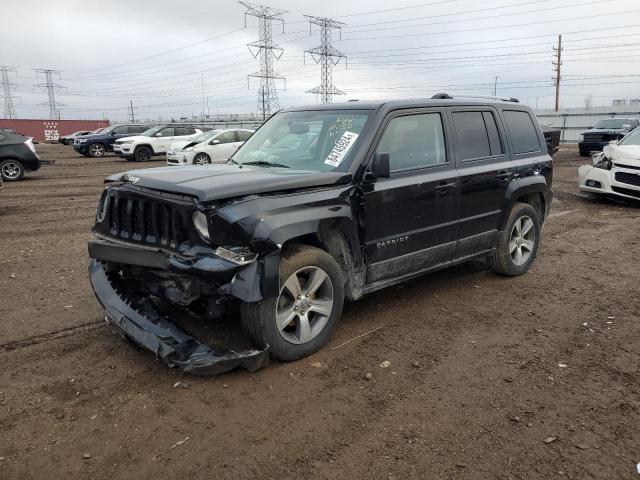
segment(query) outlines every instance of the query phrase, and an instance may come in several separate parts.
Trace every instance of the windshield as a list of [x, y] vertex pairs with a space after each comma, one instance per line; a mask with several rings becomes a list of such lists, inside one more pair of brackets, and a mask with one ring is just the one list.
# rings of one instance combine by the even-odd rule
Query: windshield
[[200, 143], [204, 142], [210, 139], [216, 135], [222, 132], [222, 130], [211, 130], [203, 133], [191, 139], [190, 139], [189, 143], [197, 144]]
[[631, 128], [637, 126], [636, 121], [628, 119], [609, 119], [605, 120], [602, 120], [596, 123], [594, 128], [599, 129], [620, 129]]
[[155, 135], [155, 133], [156, 133], [163, 128], [165, 127], [163, 126], [155, 126], [157, 127], [153, 127], [139, 134], [142, 136], [145, 136], [150, 137]]
[[354, 146], [371, 112], [359, 110], [334, 110], [332, 111], [307, 111], [278, 113], [267, 122], [248, 139], [232, 158], [235, 163], [250, 164], [267, 167], [275, 166], [314, 171], [323, 171], [344, 170], [349, 164], [356, 149]]
[[640, 145], [640, 128], [636, 128], [631, 132], [624, 137], [624, 138], [617, 143], [620, 145]]

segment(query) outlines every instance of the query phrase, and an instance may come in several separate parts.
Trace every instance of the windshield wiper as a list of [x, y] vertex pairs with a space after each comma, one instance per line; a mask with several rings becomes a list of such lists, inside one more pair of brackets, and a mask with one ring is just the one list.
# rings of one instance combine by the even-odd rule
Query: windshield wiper
[[240, 165], [239, 162], [235, 161], [233, 158], [229, 157], [228, 159], [227, 157], [227, 163], [230, 163], [234, 165]]
[[289, 166], [277, 163], [261, 160], [255, 160], [257, 161], [252, 161], [244, 162], [240, 165], [264, 166], [267, 167], [273, 167], [290, 168]]

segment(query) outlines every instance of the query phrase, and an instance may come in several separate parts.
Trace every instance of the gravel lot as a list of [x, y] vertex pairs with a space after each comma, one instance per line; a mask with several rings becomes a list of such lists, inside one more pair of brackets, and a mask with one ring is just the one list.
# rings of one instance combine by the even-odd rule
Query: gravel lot
[[[258, 373], [236, 372], [219, 377], [195, 378], [165, 367], [150, 354], [134, 349], [102, 322], [101, 310], [88, 285], [86, 244], [105, 175], [132, 167], [114, 157], [89, 159], [75, 155], [71, 147], [37, 145], [41, 157], [57, 161], [19, 183], [5, 184], [0, 202], [0, 362], [0, 479], [84, 478], [160, 478], [549, 479], [637, 479], [636, 463], [640, 462], [640, 237], [640, 208], [582, 197], [577, 188], [578, 149], [568, 146], [556, 156], [555, 200], [537, 261], [526, 276], [509, 279], [490, 274], [481, 263], [471, 263], [382, 291], [345, 306], [344, 318], [328, 348], [307, 359], [291, 364], [274, 363]], [[330, 348], [382, 325], [381, 329], [335, 350]], [[144, 166], [161, 166], [161, 160]]]

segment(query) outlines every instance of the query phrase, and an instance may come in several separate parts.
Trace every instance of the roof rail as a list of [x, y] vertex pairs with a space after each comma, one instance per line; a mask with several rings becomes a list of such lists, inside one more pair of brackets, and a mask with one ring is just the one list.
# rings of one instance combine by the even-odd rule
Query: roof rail
[[519, 103], [519, 99], [512, 97], [485, 96], [481, 95], [458, 95], [452, 96], [446, 93], [437, 93], [430, 98], [435, 99], [446, 99], [461, 98], [478, 99], [499, 100], [508, 102]]

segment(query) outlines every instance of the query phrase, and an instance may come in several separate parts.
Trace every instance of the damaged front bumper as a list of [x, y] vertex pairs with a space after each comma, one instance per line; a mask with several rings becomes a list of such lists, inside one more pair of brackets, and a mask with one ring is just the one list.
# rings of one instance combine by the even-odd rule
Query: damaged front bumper
[[164, 271], [181, 272], [211, 278], [229, 280], [219, 288], [221, 293], [256, 300], [260, 299], [258, 262], [240, 268], [224, 260], [201, 254], [188, 257], [169, 254], [156, 250], [118, 244], [105, 240], [94, 240], [89, 243], [89, 252], [92, 259], [89, 270], [91, 284], [95, 294], [105, 310], [107, 321], [135, 343], [153, 352], [167, 365], [195, 375], [211, 375], [224, 373], [239, 367], [251, 371], [262, 368], [268, 361], [269, 354], [268, 349], [260, 350], [251, 349], [243, 351], [219, 350], [201, 342], [186, 333], [174, 323], [160, 315], [150, 314], [146, 309], [144, 314], [134, 308], [131, 303], [121, 296], [111, 282], [105, 267], [109, 264], [134, 265]]

